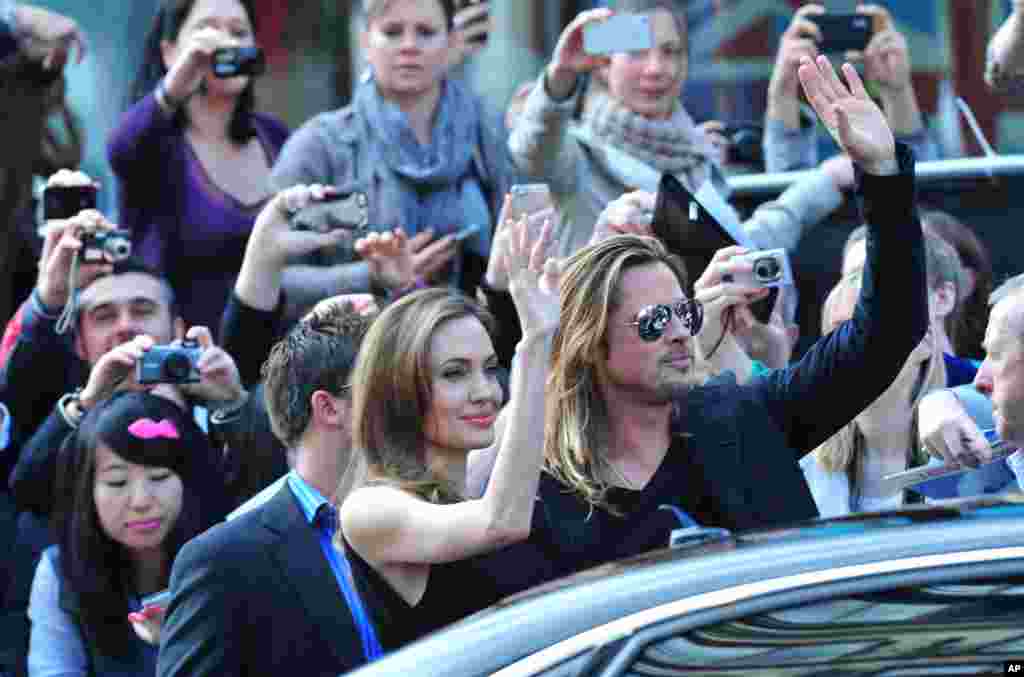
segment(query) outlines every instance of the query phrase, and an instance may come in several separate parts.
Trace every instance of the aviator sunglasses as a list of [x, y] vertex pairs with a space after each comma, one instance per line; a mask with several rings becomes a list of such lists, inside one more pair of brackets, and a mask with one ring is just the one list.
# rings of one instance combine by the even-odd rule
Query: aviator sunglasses
[[673, 313], [681, 320], [686, 330], [691, 337], [696, 336], [702, 326], [703, 318], [703, 306], [699, 301], [688, 299], [682, 299], [669, 304], [656, 304], [645, 307], [638, 312], [634, 321], [626, 324], [630, 326], [636, 326], [639, 336], [643, 341], [650, 342], [656, 341], [663, 335], [671, 320]]

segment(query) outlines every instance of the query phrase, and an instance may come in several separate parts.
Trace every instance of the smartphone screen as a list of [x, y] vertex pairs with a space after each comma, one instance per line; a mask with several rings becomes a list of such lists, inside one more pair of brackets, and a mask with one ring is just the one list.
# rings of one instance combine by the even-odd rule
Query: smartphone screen
[[584, 27], [583, 34], [584, 51], [588, 54], [597, 55], [604, 55], [620, 52], [640, 51], [650, 49], [653, 45], [653, 35], [649, 16], [642, 14], [623, 14], [614, 15], [603, 21], [588, 24]]

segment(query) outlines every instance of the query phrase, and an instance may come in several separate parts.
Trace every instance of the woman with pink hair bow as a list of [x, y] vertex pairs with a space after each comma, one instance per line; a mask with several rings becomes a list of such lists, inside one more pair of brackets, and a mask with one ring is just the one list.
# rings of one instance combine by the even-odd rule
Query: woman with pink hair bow
[[223, 517], [216, 508], [216, 491], [223, 491], [223, 482], [213, 466], [214, 457], [204, 434], [185, 412], [169, 400], [149, 392], [122, 392], [92, 409], [63, 444], [58, 461], [57, 491], [58, 503], [54, 517], [56, 544], [45, 551], [36, 570], [29, 603], [31, 630], [27, 672], [34, 677], [75, 674], [92, 675], [155, 674], [159, 625], [166, 601], [143, 607], [143, 599], [168, 588], [170, 568], [179, 547]]

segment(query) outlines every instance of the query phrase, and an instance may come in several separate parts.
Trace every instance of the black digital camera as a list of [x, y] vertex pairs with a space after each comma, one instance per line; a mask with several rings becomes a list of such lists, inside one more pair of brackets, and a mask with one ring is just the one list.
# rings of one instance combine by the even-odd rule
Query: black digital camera
[[96, 209], [97, 201], [97, 189], [95, 185], [87, 184], [86, 185], [64, 186], [48, 186], [43, 192], [44, 220], [67, 219], [73, 218], [81, 212], [88, 209]]
[[202, 352], [197, 342], [186, 339], [179, 345], [155, 346], [145, 353], [137, 364], [137, 382], [142, 385], [164, 383], [179, 384], [198, 383], [201, 377], [198, 368], [198, 363]]
[[848, 51], [863, 51], [870, 41], [874, 31], [872, 15], [855, 13], [857, 14], [831, 14], [807, 15], [809, 19], [816, 23], [821, 31], [822, 39], [818, 46], [819, 50], [823, 53], [842, 53]]
[[103, 263], [121, 261], [131, 256], [132, 250], [131, 235], [130, 231], [122, 229], [107, 230], [105, 229], [94, 232], [85, 232], [81, 237], [82, 246], [81, 253], [81, 262], [86, 263]]
[[230, 78], [240, 76], [255, 76], [262, 75], [267, 67], [263, 51], [257, 47], [230, 47], [215, 50], [212, 56], [212, 70], [214, 75], [219, 78]]
[[735, 123], [727, 126], [723, 132], [729, 142], [726, 153], [726, 163], [746, 165], [764, 169], [764, 158], [762, 146], [763, 134], [763, 126], [756, 123]]

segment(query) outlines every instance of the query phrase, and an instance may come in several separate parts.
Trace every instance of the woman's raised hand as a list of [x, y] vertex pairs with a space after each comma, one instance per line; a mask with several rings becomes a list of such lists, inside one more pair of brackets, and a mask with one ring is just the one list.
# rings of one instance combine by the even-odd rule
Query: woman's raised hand
[[524, 338], [534, 335], [553, 332], [558, 327], [560, 310], [559, 289], [562, 261], [547, 255], [553, 228], [551, 221], [547, 221], [540, 231], [531, 228], [527, 219], [523, 218], [509, 227], [507, 246], [505, 252], [505, 264], [509, 278], [509, 288], [519, 316]]
[[198, 90], [203, 79], [210, 70], [213, 54], [219, 48], [235, 46], [239, 43], [230, 34], [212, 27], [206, 27], [187, 35], [180, 35], [178, 39], [178, 47], [173, 65], [171, 66], [165, 79], [165, 91], [175, 101], [183, 102]]
[[854, 67], [846, 62], [842, 69], [849, 87], [841, 81], [827, 57], [821, 56], [814, 60], [804, 57], [798, 71], [805, 94], [820, 118], [841, 148], [869, 174], [893, 174], [899, 170], [896, 161], [894, 136], [883, 112], [871, 99]]
[[607, 9], [595, 9], [582, 12], [568, 25], [562, 33], [553, 53], [552, 60], [547, 70], [547, 84], [549, 93], [556, 99], [563, 99], [571, 93], [578, 75], [592, 70], [608, 63], [609, 59], [605, 56], [594, 56], [586, 54], [583, 44], [583, 32], [586, 25], [597, 22], [604, 21], [614, 13]]

